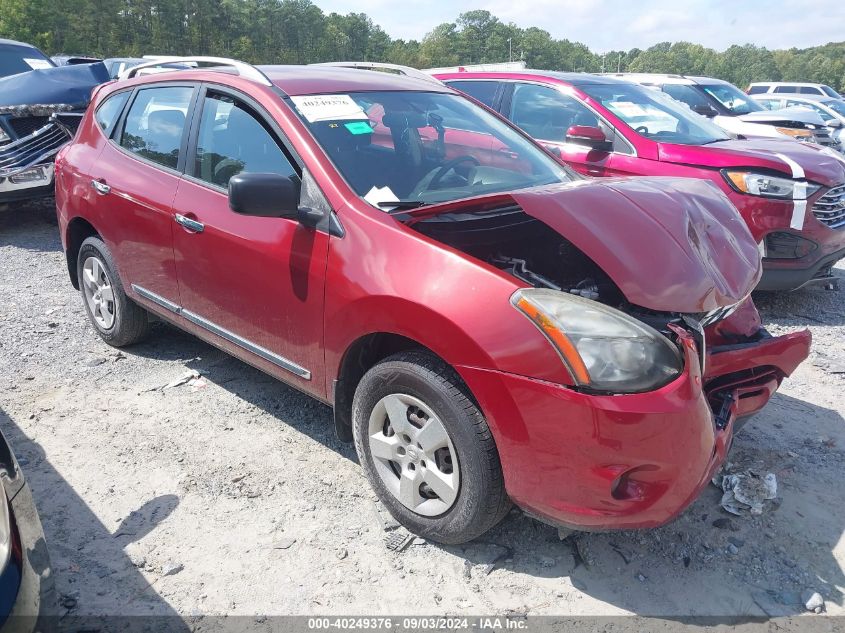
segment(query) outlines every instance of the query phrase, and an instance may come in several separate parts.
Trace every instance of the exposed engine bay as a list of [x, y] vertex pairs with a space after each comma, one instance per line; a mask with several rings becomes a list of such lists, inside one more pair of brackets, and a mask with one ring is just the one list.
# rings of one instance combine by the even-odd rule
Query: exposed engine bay
[[458, 249], [511, 275], [531, 286], [561, 291], [605, 304], [633, 316], [674, 340], [669, 324], [677, 325], [700, 335], [701, 328], [727, 315], [725, 310], [721, 315], [657, 312], [629, 303], [619, 288], [601, 268], [568, 240], [542, 222], [526, 214], [519, 206], [513, 206], [469, 213], [447, 213], [422, 220], [412, 226], [419, 232]]

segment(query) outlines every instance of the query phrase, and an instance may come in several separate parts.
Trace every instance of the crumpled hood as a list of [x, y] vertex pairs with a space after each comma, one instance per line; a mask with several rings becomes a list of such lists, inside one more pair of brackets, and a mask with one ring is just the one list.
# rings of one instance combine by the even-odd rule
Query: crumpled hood
[[658, 160], [674, 163], [699, 166], [712, 169], [733, 168], [760, 168], [782, 172], [788, 177], [803, 178], [830, 187], [845, 183], [845, 158], [839, 157], [833, 152], [826, 152], [820, 147], [785, 139], [765, 139], [760, 137], [746, 140], [727, 140], [700, 146], [660, 143], [658, 147]]
[[94, 63], [33, 70], [0, 79], [0, 113], [24, 106], [39, 106], [57, 104], [79, 108], [85, 108], [89, 102], [93, 88], [111, 79], [104, 63]]
[[818, 114], [810, 110], [802, 109], [778, 109], [776, 110], [770, 110], [753, 112], [739, 116], [738, 118], [744, 121], [755, 123], [771, 123], [796, 121], [802, 123], [807, 123], [823, 127], [825, 126], [824, 122]]
[[631, 303], [651, 310], [687, 313], [706, 312], [736, 303], [746, 297], [757, 283], [761, 274], [760, 257], [755, 243], [744, 221], [724, 194], [713, 184], [705, 180], [676, 178], [611, 178], [579, 181], [462, 200], [442, 205], [419, 208], [408, 213], [416, 218], [450, 212], [486, 208], [512, 200], [529, 215], [541, 221], [571, 242], [595, 262], [613, 281]]

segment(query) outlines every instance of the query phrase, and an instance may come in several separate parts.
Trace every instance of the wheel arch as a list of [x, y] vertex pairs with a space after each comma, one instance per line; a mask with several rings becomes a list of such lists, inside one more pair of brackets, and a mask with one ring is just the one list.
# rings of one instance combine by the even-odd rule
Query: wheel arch
[[79, 281], [77, 271], [77, 265], [78, 255], [83, 242], [88, 238], [94, 236], [100, 237], [99, 233], [93, 225], [87, 220], [81, 217], [75, 217], [68, 224], [65, 235], [65, 251], [67, 267], [71, 283], [75, 289], [79, 290]]

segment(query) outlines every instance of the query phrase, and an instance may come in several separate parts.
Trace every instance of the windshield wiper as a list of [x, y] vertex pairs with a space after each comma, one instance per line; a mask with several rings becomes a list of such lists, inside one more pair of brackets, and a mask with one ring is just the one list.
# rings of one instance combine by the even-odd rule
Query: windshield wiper
[[378, 202], [377, 206], [381, 208], [388, 208], [388, 210], [404, 210], [417, 208], [425, 206], [429, 203], [417, 200], [399, 200], [395, 201], [386, 201]]

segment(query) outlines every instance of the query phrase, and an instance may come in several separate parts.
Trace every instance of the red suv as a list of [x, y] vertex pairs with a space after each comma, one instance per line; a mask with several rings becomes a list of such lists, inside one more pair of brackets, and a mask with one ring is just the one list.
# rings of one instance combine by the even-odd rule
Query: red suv
[[708, 182], [685, 179], [586, 180], [561, 165], [523, 132], [441, 83], [357, 69], [324, 67], [253, 67], [233, 62], [229, 66], [171, 72], [113, 82], [98, 89], [75, 140], [57, 158], [57, 206], [68, 269], [95, 330], [111, 346], [129, 345], [143, 337], [152, 313], [334, 407], [337, 434], [355, 443], [363, 467], [376, 493], [398, 520], [415, 532], [440, 542], [465, 542], [501, 520], [512, 502], [545, 521], [580, 528], [654, 527], [672, 519], [693, 500], [725, 457], [736, 422], [762, 409], [781, 381], [809, 354], [808, 331], [773, 338], [766, 333], [748, 296], [761, 274], [757, 247], [729, 200]]
[[758, 290], [792, 290], [812, 282], [831, 283], [833, 265], [845, 256], [845, 157], [832, 150], [789, 140], [731, 138], [724, 130], [671, 97], [673, 93], [664, 86], [667, 93], [609, 77], [541, 71], [522, 71], [514, 73], [466, 72], [436, 75], [439, 79], [495, 109], [540, 141], [569, 165], [587, 176], [681, 176], [710, 180], [729, 197], [747, 223], [763, 257], [764, 272]]

